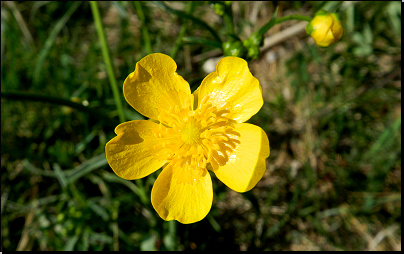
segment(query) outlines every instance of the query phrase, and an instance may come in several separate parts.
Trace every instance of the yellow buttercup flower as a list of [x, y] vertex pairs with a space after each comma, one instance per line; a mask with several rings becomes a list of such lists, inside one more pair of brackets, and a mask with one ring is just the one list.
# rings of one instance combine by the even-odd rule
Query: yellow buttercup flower
[[107, 161], [115, 173], [122, 178], [130, 180], [142, 178], [164, 167], [153, 185], [150, 202], [163, 220], [176, 220], [185, 224], [200, 221], [207, 215], [212, 205], [213, 194], [211, 178], [208, 169], [220, 180], [230, 188], [238, 192], [251, 190], [262, 177], [266, 169], [265, 159], [269, 156], [269, 142], [266, 134], [260, 127], [244, 122], [259, 111], [263, 104], [262, 90], [258, 80], [250, 72], [246, 61], [237, 57], [225, 57], [217, 64], [216, 71], [206, 76], [198, 89], [191, 94], [189, 84], [176, 73], [176, 63], [167, 55], [156, 53], [145, 57], [136, 64], [135, 71], [126, 78], [123, 87], [124, 96], [128, 103], [139, 112], [150, 119], [129, 121], [118, 125], [115, 130], [116, 136], [106, 144]]
[[312, 21], [306, 26], [306, 32], [314, 39], [315, 43], [319, 46], [326, 47], [340, 40], [343, 34], [343, 29], [341, 23], [337, 14], [333, 13], [329, 13], [325, 11], [318, 11]]

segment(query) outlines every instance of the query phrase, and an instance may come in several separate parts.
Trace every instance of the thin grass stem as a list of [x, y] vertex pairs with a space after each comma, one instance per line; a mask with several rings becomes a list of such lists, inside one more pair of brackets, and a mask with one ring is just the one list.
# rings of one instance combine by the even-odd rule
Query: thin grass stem
[[43, 65], [43, 63], [45, 59], [49, 53], [51, 48], [52, 47], [57, 36], [71, 16], [81, 3], [82, 2], [74, 2], [64, 15], [55, 25], [51, 31], [48, 38], [47, 38], [41, 51], [39, 54], [38, 61], [37, 61], [33, 76], [33, 80], [34, 84], [38, 84], [39, 82], [40, 75]]
[[[176, 55], [177, 55], [178, 51], [182, 45], [182, 39], [186, 33], [188, 22], [183, 22], [181, 29], [174, 46], [172, 49], [171, 54], [170, 53], [171, 58], [175, 59]], [[192, 13], [195, 7], [195, 2], [193, 1], [189, 1], [187, 6], [188, 8], [187, 13], [190, 14]]]
[[90, 1], [90, 4], [97, 32], [98, 35], [104, 61], [106, 65], [108, 76], [113, 94], [117, 109], [120, 122], [125, 122], [125, 117], [123, 109], [120, 95], [116, 80], [113, 69], [112, 63], [110, 58], [106, 39], [103, 28], [100, 14], [98, 8], [97, 1]]
[[222, 42], [219, 36], [216, 31], [212, 28], [206, 23], [202, 20], [191, 15], [186, 13], [186, 12], [176, 10], [170, 7], [163, 2], [155, 1], [154, 2], [154, 3], [162, 7], [168, 11], [181, 17], [182, 18], [186, 18], [191, 20], [196, 24], [202, 27], [211, 33], [215, 40], [221, 44]]
[[139, 18], [142, 23], [141, 29], [144, 43], [147, 55], [148, 54], [152, 54], [153, 52], [151, 45], [150, 37], [149, 34], [146, 23], [146, 19], [144, 14], [142, 6], [141, 1], [133, 1], [133, 3]]

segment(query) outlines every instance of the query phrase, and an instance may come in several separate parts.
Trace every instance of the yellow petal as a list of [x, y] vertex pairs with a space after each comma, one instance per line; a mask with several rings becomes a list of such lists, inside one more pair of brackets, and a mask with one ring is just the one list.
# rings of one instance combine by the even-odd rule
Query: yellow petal
[[225, 165], [213, 166], [212, 170], [218, 178], [220, 180], [230, 188], [235, 191], [240, 192], [244, 192], [253, 188], [262, 177], [266, 169], [265, 159], [268, 157], [270, 152], [269, 147], [269, 142], [266, 134], [260, 127], [250, 124], [243, 123], [235, 125], [235, 129], [240, 135], [239, 139], [240, 143], [235, 150], [235, 154], [231, 155]]
[[327, 31], [326, 35], [321, 42], [318, 42], [317, 45], [321, 46], [326, 47], [330, 45], [335, 42], [335, 38], [333, 33], [332, 32], [331, 28]]
[[164, 165], [167, 161], [158, 159], [158, 153], [161, 153], [163, 148], [157, 149], [153, 148], [161, 142], [154, 137], [153, 130], [158, 128], [158, 124], [145, 120], [133, 120], [135, 121], [126, 122], [121, 124], [116, 127], [115, 132], [117, 136], [110, 140], [106, 145], [106, 157], [109, 164], [115, 173], [122, 178], [129, 180], [138, 179], [146, 176], [154, 172]]
[[171, 163], [164, 168], [153, 185], [151, 196], [152, 205], [163, 220], [176, 220], [184, 224], [194, 223], [203, 219], [208, 213], [212, 205], [213, 197], [212, 183], [210, 175], [206, 169], [203, 170], [190, 168], [186, 165], [180, 166], [174, 166], [174, 168]]
[[147, 117], [158, 120], [159, 109], [163, 109], [168, 110], [177, 106], [183, 108], [189, 106], [191, 102], [190, 96], [191, 94], [189, 84], [180, 76], [176, 72], [177, 66], [174, 60], [170, 57], [164, 54], [159, 53], [155, 53], [142, 58], [136, 65], [135, 71], [130, 74], [126, 79], [123, 86], [123, 90], [125, 98], [130, 105], [140, 113]]
[[333, 21], [331, 29], [335, 38], [334, 41], [335, 42], [336, 42], [341, 39], [341, 38], [343, 34], [343, 29], [341, 23], [338, 18], [336, 14], [334, 13], [330, 14], [330, 17], [331, 15]]
[[311, 22], [313, 28], [313, 32], [311, 33], [311, 37], [315, 40], [316, 44], [320, 46], [328, 46], [334, 38], [333, 37], [332, 33], [331, 28], [333, 21], [331, 17], [332, 16], [327, 15], [323, 16], [315, 16]]
[[210, 74], [202, 81], [201, 85], [197, 91], [198, 105], [201, 103], [205, 96], [209, 96], [207, 103], [211, 103], [218, 108], [225, 107], [229, 109], [232, 113], [232, 119], [233, 119], [240, 123], [246, 121], [259, 111], [263, 104], [262, 89], [258, 81], [249, 71], [247, 62], [243, 59], [236, 57], [225, 57], [219, 61], [216, 67], [216, 71]]

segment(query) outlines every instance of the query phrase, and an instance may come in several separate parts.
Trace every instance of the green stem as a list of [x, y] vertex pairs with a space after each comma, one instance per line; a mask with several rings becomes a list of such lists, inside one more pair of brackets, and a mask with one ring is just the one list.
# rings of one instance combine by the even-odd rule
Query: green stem
[[101, 111], [96, 109], [90, 108], [79, 103], [74, 102], [70, 100], [56, 97], [52, 97], [47, 95], [34, 94], [30, 93], [12, 92], [1, 92], [1, 98], [15, 100], [22, 100], [24, 101], [28, 100], [33, 101], [53, 103], [54, 104], [68, 106], [76, 109], [90, 114], [93, 116], [105, 121], [110, 122], [109, 118], [110, 117]]
[[119, 117], [121, 123], [125, 122], [125, 118], [122, 106], [120, 94], [118, 88], [113, 69], [111, 60], [109, 54], [106, 37], [105, 36], [100, 15], [98, 8], [97, 1], [90, 1], [90, 4], [98, 36], [104, 60], [106, 66], [111, 87], [116, 105]]
[[177, 238], [176, 240], [177, 232], [177, 222], [174, 220], [170, 220], [172, 221], [168, 221], [168, 234], [171, 238], [172, 243], [173, 243], [171, 247], [170, 251], [176, 251], [177, 249]]
[[298, 20], [310, 22], [313, 18], [311, 17], [295, 14], [297, 15], [291, 15], [282, 17], [277, 19], [275, 23], [276, 24], [278, 24], [288, 20]]
[[135, 181], [137, 186], [139, 190], [139, 196], [142, 202], [146, 205], [150, 203], [149, 197], [147, 196], [143, 183], [141, 179], [136, 179]]
[[213, 41], [197, 37], [182, 37], [182, 44], [200, 44], [210, 46], [216, 48], [222, 48], [222, 45], [216, 41]]
[[141, 1], [134, 1], [133, 3], [139, 18], [142, 23], [142, 25], [141, 29], [145, 46], [146, 52], [147, 54], [151, 54], [153, 53], [150, 40], [149, 34], [146, 23], [146, 19], [142, 8]]
[[298, 20], [311, 22], [310, 21], [314, 18], [302, 15], [288, 15], [290, 16], [286, 16], [278, 18], [277, 18], [274, 20], [272, 19], [262, 27], [259, 29], [258, 34], [262, 35], [262, 36], [271, 28], [275, 25], [290, 20]]
[[157, 5], [158, 5], [162, 7], [168, 11], [179, 16], [183, 18], [186, 18], [191, 20], [195, 23], [209, 31], [215, 39], [217, 41], [221, 44], [222, 44], [222, 42], [216, 31], [212, 28], [206, 23], [200, 19], [196, 18], [191, 15], [186, 13], [186, 12], [176, 10], [168, 6], [163, 2], [156, 1], [152, 1]]
[[[176, 56], [178, 51], [182, 45], [182, 39], [184, 36], [187, 28], [188, 22], [183, 22], [181, 29], [170, 55], [174, 60]], [[187, 13], [190, 14], [193, 12], [195, 6], [195, 2], [194, 1], [190, 1], [189, 0], [187, 8], [188, 7]]]
[[234, 29], [233, 14], [231, 5], [229, 6], [226, 5], [225, 7], [224, 20], [227, 26], [228, 32], [228, 33], [233, 34], [235, 33]]

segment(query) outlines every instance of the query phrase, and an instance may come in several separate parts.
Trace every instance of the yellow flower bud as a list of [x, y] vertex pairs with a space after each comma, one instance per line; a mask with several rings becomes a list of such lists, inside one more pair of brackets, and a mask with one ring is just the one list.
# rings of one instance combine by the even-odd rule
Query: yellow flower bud
[[339, 41], [343, 33], [343, 29], [340, 21], [337, 14], [333, 13], [327, 13], [324, 11], [319, 11], [310, 23], [306, 27], [306, 31], [315, 41], [318, 46], [326, 47], [330, 45]]

